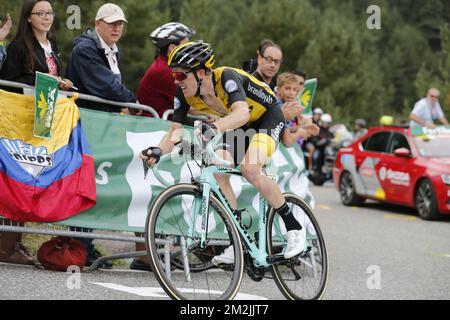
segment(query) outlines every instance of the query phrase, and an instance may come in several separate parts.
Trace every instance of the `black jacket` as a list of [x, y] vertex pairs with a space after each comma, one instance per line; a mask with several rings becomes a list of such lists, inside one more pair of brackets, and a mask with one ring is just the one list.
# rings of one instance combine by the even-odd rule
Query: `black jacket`
[[[136, 98], [133, 92], [125, 87], [122, 82], [120, 75], [117, 75], [112, 72], [104, 50], [101, 45], [99, 37], [96, 30], [88, 29], [74, 40], [72, 54], [69, 61], [67, 69], [66, 77], [71, 80], [81, 93], [92, 95], [108, 100], [120, 102], [135, 102]], [[120, 112], [120, 107], [99, 104], [80, 100], [76, 103], [82, 107], [104, 111], [113, 112]], [[120, 64], [120, 51], [116, 56]]]
[[[24, 83], [33, 86], [35, 85], [35, 72], [38, 71], [44, 73], [48, 73], [49, 71], [47, 64], [44, 50], [39, 43], [37, 39], [33, 38], [33, 45], [35, 57], [35, 67], [33, 71], [26, 70], [26, 50], [23, 41], [19, 39], [12, 41], [7, 48], [7, 56], [0, 71], [0, 79], [11, 81]], [[61, 75], [62, 68], [59, 55], [59, 51], [54, 40], [49, 38], [51, 44], [53, 53], [52, 53], [57, 65], [58, 71], [58, 75]]]

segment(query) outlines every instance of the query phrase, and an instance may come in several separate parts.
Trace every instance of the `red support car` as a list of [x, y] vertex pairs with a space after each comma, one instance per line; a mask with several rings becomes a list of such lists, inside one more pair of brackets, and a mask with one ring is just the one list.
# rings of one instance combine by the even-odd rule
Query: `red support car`
[[340, 193], [341, 199], [344, 205], [351, 206], [362, 204], [366, 198], [389, 202], [417, 208], [420, 217], [426, 220], [435, 220], [446, 214], [450, 214], [450, 127], [438, 127], [434, 129], [422, 128], [406, 128], [391, 126], [370, 128], [366, 134], [348, 147], [340, 149], [333, 168], [333, 176], [335, 184]]

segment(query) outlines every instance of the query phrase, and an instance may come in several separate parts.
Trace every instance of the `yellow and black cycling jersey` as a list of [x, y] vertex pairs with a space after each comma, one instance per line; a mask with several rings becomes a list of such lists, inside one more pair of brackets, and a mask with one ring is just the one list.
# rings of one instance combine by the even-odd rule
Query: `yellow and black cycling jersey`
[[253, 76], [243, 70], [227, 67], [220, 67], [212, 70], [212, 75], [216, 96], [224, 108], [224, 114], [221, 114], [207, 105], [200, 96], [185, 98], [181, 89], [177, 87], [176, 95], [174, 101], [174, 113], [172, 121], [178, 122], [186, 124], [187, 114], [190, 106], [201, 112], [211, 114], [222, 117], [232, 112], [231, 108], [232, 104], [238, 101], [246, 102], [248, 106], [250, 115], [250, 121], [245, 125], [253, 127], [258, 124], [268, 109], [276, 108], [277, 97], [267, 84], [260, 81]]

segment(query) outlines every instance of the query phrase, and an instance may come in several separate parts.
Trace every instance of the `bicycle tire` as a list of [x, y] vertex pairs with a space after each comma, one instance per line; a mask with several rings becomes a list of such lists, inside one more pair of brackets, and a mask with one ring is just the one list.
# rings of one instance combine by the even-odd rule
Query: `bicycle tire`
[[[272, 265], [271, 270], [273, 278], [283, 295], [290, 300], [309, 300], [320, 299], [323, 295], [326, 288], [328, 277], [328, 259], [325, 241], [320, 228], [313, 211], [305, 201], [297, 195], [290, 193], [285, 193], [284, 196], [292, 212], [299, 209], [292, 207], [295, 205], [303, 211], [304, 215], [300, 214], [302, 227], [307, 229], [307, 245], [312, 249], [304, 254], [292, 259], [287, 262]], [[286, 240], [283, 235], [285, 231], [284, 224], [276, 211], [272, 207], [268, 207], [267, 234], [267, 249], [270, 256], [281, 252], [286, 244]], [[306, 286], [310, 284], [317, 283], [312, 293]], [[302, 279], [296, 279], [293, 268]]]
[[[169, 297], [175, 300], [185, 300], [232, 299], [238, 293], [243, 276], [244, 266], [243, 253], [241, 240], [238, 232], [232, 220], [219, 200], [211, 193], [209, 204], [209, 210], [214, 209], [218, 218], [223, 222], [226, 231], [228, 235], [228, 239], [234, 247], [234, 256], [235, 258], [234, 267], [228, 271], [220, 270], [209, 277], [208, 268], [201, 272], [190, 272], [186, 275], [183, 271], [171, 272], [170, 275], [166, 274], [161, 260], [161, 256], [158, 250], [162, 245], [156, 242], [161, 239], [161, 230], [158, 229], [158, 222], [176, 221], [177, 226], [171, 225], [165, 229], [178, 228], [177, 235], [187, 240], [187, 228], [183, 225], [183, 221], [178, 220], [175, 214], [180, 214], [176, 208], [173, 210], [178, 212], [166, 213], [172, 209], [173, 204], [181, 200], [181, 205], [187, 208], [191, 203], [191, 209], [194, 198], [202, 198], [202, 194], [198, 186], [193, 184], [179, 184], [168, 188], [158, 195], [149, 208], [146, 224], [145, 239], [147, 251], [152, 269], [156, 278], [161, 286]], [[200, 235], [195, 235], [193, 241], [198, 244]], [[191, 282], [199, 280], [195, 285], [187, 281], [188, 275], [191, 277]], [[226, 285], [222, 285], [221, 281], [224, 277]], [[184, 203], [187, 196], [191, 201]], [[180, 200], [175, 199], [179, 196], [183, 197]], [[208, 236], [212, 233], [210, 229]]]

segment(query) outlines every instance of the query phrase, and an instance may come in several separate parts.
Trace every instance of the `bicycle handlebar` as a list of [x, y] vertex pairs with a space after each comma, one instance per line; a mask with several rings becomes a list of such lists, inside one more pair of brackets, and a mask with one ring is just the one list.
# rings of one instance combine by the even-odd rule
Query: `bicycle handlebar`
[[[218, 166], [222, 166], [231, 167], [232, 163], [219, 157], [216, 153], [215, 150], [219, 142], [222, 138], [223, 134], [218, 134], [209, 141], [204, 149], [207, 152], [202, 151], [202, 160], [206, 160], [208, 165], [213, 164]], [[158, 164], [150, 168], [153, 173], [158, 181], [162, 184], [167, 187], [173, 185], [173, 183], [166, 180], [160, 173], [158, 169]], [[194, 138], [196, 139], [196, 143], [190, 143], [188, 147], [191, 151], [191, 156], [195, 155], [196, 146], [202, 145], [201, 141], [201, 130], [199, 131], [194, 129]], [[161, 156], [158, 163], [165, 161], [173, 156], [178, 153], [178, 154], [182, 155], [185, 150], [181, 148]], [[182, 139], [179, 143], [182, 144]], [[192, 154], [193, 149], [195, 154]], [[198, 132], [200, 132], [200, 136], [199, 137]], [[202, 148], [199, 149], [202, 150]]]

